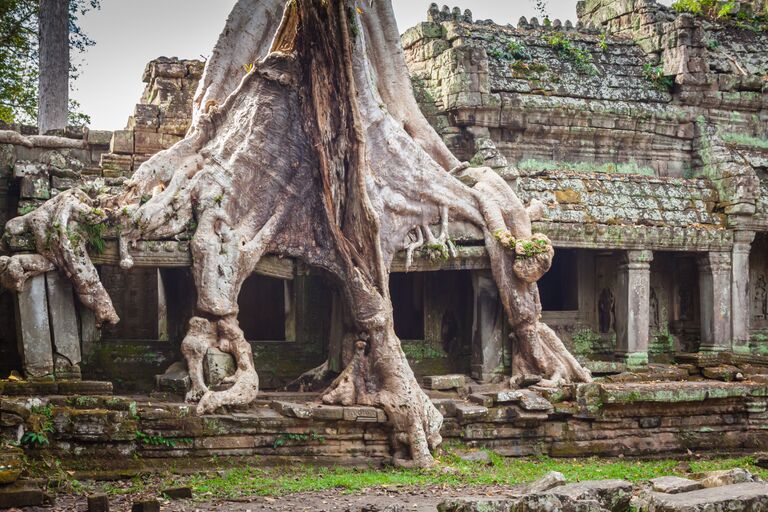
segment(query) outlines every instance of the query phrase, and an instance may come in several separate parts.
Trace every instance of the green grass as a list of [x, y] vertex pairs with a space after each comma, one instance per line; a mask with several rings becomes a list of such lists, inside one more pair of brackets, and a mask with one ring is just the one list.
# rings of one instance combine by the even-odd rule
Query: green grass
[[[477, 487], [498, 485], [512, 486], [533, 481], [540, 478], [550, 471], [562, 472], [569, 482], [604, 479], [621, 479], [639, 483], [655, 477], [672, 475], [685, 476], [678, 460], [642, 460], [611, 458], [556, 459], [547, 457], [527, 458], [505, 458], [488, 451], [490, 463], [462, 461], [456, 453], [457, 449], [468, 450], [462, 446], [449, 446], [438, 459], [438, 466], [429, 469], [323, 467], [301, 464], [274, 466], [255, 465], [240, 467], [227, 467], [224, 460], [212, 459], [203, 463], [207, 473], [199, 473], [192, 476], [182, 476], [169, 472], [161, 474], [146, 474], [114, 482], [79, 482], [75, 480], [61, 488], [76, 493], [103, 492], [112, 495], [151, 494], [168, 487], [185, 485], [192, 486], [196, 500], [237, 499], [259, 496], [279, 496], [295, 493], [334, 490], [344, 493], [360, 492], [374, 487], [399, 488], [436, 486], [444, 488], [473, 486]], [[768, 470], [756, 467], [752, 457], [743, 457], [688, 461], [691, 473], [736, 468], [742, 468], [768, 479]]]
[[748, 135], [731, 133], [726, 133], [721, 135], [722, 140], [727, 143], [763, 149], [768, 149], [768, 139], [749, 136]]
[[624, 163], [610, 163], [602, 164], [586, 162], [570, 163], [572, 162], [542, 161], [530, 159], [518, 163], [518, 169], [526, 171], [550, 171], [559, 170], [579, 172], [590, 172], [614, 174], [637, 174], [650, 176], [654, 176], [655, 172], [652, 168], [639, 166], [636, 162], [632, 161]]
[[[460, 486], [514, 485], [534, 481], [550, 471], [560, 471], [570, 482], [601, 479], [622, 479], [634, 482], [642, 482], [658, 476], [678, 474], [683, 475], [678, 469], [679, 461], [671, 460], [646, 461], [591, 458], [586, 459], [518, 458], [503, 458], [490, 453], [491, 464], [463, 461], [453, 454], [442, 455], [436, 468], [425, 470], [389, 468], [385, 469], [325, 468], [297, 465], [274, 468], [262, 468], [248, 467], [229, 470], [214, 476], [199, 475], [188, 480], [198, 497], [219, 498], [240, 498], [250, 496], [277, 496], [294, 493], [337, 489], [343, 492], [355, 492], [374, 487], [419, 487], [436, 485], [449, 487]], [[768, 471], [755, 467], [753, 459], [746, 457], [690, 462], [691, 470], [695, 472], [735, 468], [743, 468], [767, 478]]]

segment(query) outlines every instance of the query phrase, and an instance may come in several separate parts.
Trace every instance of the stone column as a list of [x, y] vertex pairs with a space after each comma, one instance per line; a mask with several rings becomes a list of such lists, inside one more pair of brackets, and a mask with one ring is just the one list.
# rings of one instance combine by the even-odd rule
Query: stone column
[[503, 341], [502, 324], [503, 320], [501, 304], [497, 287], [490, 270], [471, 271], [472, 276], [474, 312], [473, 320], [472, 341], [471, 372], [473, 378], [483, 381], [488, 381], [502, 369]]
[[731, 302], [732, 298], [731, 289], [731, 266], [732, 253], [723, 251], [721, 252], [711, 252], [701, 255], [698, 262], [699, 274], [700, 307], [701, 323], [701, 342], [699, 350], [703, 352], [718, 352], [727, 350], [731, 348]]
[[38, 275], [26, 281], [22, 291], [16, 295], [16, 303], [17, 333], [20, 353], [22, 360], [24, 372], [28, 379], [38, 379], [53, 376], [54, 366], [51, 335], [49, 320], [45, 275]]
[[650, 281], [650, 264], [653, 259], [653, 252], [645, 250], [630, 250], [626, 251], [619, 266], [618, 287], [616, 301], [617, 356], [622, 359], [631, 367], [641, 366], [648, 363]]
[[54, 349], [54, 362], [56, 377], [65, 379], [80, 378], [81, 349], [79, 328], [75, 304], [73, 287], [68, 279], [60, 275], [58, 271], [47, 272], [45, 277], [47, 292], [49, 319]]
[[749, 265], [751, 245], [755, 237], [755, 231], [734, 231], [734, 244], [732, 252], [732, 281], [731, 320], [733, 347], [734, 352], [749, 353], [750, 329], [750, 308], [749, 287], [750, 265]]

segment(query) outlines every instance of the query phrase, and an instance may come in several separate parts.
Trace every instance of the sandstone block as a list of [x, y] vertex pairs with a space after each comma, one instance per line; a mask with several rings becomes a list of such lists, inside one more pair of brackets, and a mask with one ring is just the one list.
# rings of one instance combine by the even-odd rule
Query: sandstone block
[[387, 417], [383, 410], [371, 407], [357, 406], [353, 406], [351, 407], [344, 407], [343, 416], [343, 420], [346, 421], [370, 423], [379, 422], [387, 422]]
[[423, 382], [425, 389], [438, 390], [447, 390], [464, 387], [465, 383], [465, 376], [460, 374], [456, 374], [452, 375], [424, 376]]
[[110, 142], [110, 153], [123, 154], [130, 154], [134, 153], [134, 132], [127, 130], [120, 130], [113, 132], [111, 141]]
[[633, 487], [631, 483], [623, 480], [601, 480], [597, 481], [591, 481], [568, 484], [556, 487], [548, 492], [562, 498], [568, 498], [578, 501], [595, 501], [608, 510], [627, 510], [633, 491]]
[[141, 154], [153, 154], [165, 149], [163, 146], [161, 134], [154, 131], [148, 131], [138, 130], [134, 132], [135, 152]]
[[272, 401], [270, 405], [276, 411], [285, 416], [305, 419], [313, 418], [313, 412], [311, 408], [305, 404], [301, 404], [282, 401]]
[[488, 408], [483, 406], [466, 404], [464, 403], [455, 403], [456, 411], [459, 421], [464, 422], [484, 418], [488, 413]]
[[476, 393], [472, 393], [469, 397], [470, 402], [486, 407], [493, 407], [494, 403], [493, 397], [486, 394]]
[[192, 489], [189, 487], [179, 487], [175, 488], [164, 489], [161, 493], [162, 495], [172, 500], [192, 499], [193, 495]]
[[562, 473], [554, 471], [549, 471], [545, 476], [534, 482], [526, 486], [525, 491], [527, 493], [541, 493], [552, 490], [557, 487], [565, 485], [568, 482]]
[[186, 362], [178, 361], [171, 364], [164, 374], [155, 376], [156, 388], [161, 391], [167, 391], [177, 393], [186, 393], [191, 384]]
[[311, 406], [311, 413], [313, 417], [319, 420], [324, 420], [333, 421], [342, 420], [344, 416], [344, 407], [331, 405], [320, 404]]
[[654, 510], [668, 512], [744, 512], [762, 510], [768, 510], [768, 484], [751, 482], [722, 487], [705, 489], [690, 492], [675, 494], [668, 494], [656, 492], [647, 492], [632, 500], [632, 505], [638, 510]]
[[5, 485], [13, 483], [17, 481], [23, 469], [23, 452], [21, 449], [10, 447], [0, 447], [0, 485]]
[[89, 130], [87, 134], [87, 143], [92, 146], [109, 146], [112, 140], [113, 132], [104, 130]]
[[701, 489], [702, 485], [698, 481], [672, 476], [667, 476], [651, 479], [650, 482], [654, 491], [670, 494], [675, 494], [693, 491]]
[[39, 506], [43, 504], [45, 496], [42, 490], [38, 488], [28, 487], [18, 483], [13, 485], [0, 488], [0, 509], [23, 507]]
[[737, 367], [729, 365], [719, 365], [719, 366], [703, 368], [702, 371], [703, 375], [708, 378], [729, 382], [745, 380], [741, 371]]
[[738, 468], [735, 469], [719, 471], [708, 472], [700, 475], [696, 475], [702, 487], [709, 488], [719, 487], [744, 483], [753, 481], [753, 476], [749, 471]]
[[87, 500], [88, 512], [109, 512], [109, 497], [105, 494], [96, 494], [94, 495], [88, 496]]
[[158, 500], [154, 499], [150, 500], [146, 500], [133, 503], [132, 508], [132, 512], [160, 512], [160, 504]]
[[203, 364], [204, 376], [206, 383], [210, 386], [215, 386], [221, 383], [227, 377], [233, 375], [236, 371], [236, 365], [232, 355], [215, 348], [209, 348], [204, 358]]

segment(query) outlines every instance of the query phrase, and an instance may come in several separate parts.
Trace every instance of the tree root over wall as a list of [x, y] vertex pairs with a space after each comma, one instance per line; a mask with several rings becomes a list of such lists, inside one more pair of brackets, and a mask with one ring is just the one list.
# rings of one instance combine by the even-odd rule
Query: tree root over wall
[[[82, 303], [95, 311], [98, 322], [119, 321], [86, 250], [88, 227], [102, 222], [119, 229], [122, 268], [131, 268], [130, 245], [137, 240], [163, 240], [192, 231], [193, 272], [198, 295], [197, 311], [182, 345], [193, 383], [188, 399], [197, 401], [200, 415], [230, 404], [247, 404], [256, 398], [259, 384], [250, 349], [237, 323], [238, 297], [243, 283], [266, 253], [296, 258], [336, 276], [345, 302], [346, 339], [356, 340], [353, 359], [322, 398], [326, 403], [382, 406], [394, 426], [396, 458], [424, 467], [434, 463], [430, 450], [439, 445], [442, 417], [419, 386], [395, 335], [388, 286], [389, 267], [398, 250], [412, 252], [423, 244], [453, 251], [446, 229], [449, 221], [469, 222], [481, 228], [514, 339], [513, 375], [536, 374], [551, 382], [590, 380], [588, 376], [549, 327], [539, 322], [541, 309], [536, 281], [549, 269], [554, 252], [547, 237], [531, 232], [531, 216], [541, 211], [540, 203], [525, 208], [507, 183], [489, 168], [470, 168], [455, 159], [421, 113], [413, 97], [390, 1], [377, 0], [370, 5], [335, 0], [239, 0], [209, 62], [198, 93], [193, 123], [185, 139], [143, 164], [119, 195], [106, 195], [97, 190], [73, 190], [61, 194], [32, 213], [8, 222], [8, 232], [34, 234], [38, 254], [0, 258], [1, 283], [18, 291], [29, 276], [57, 268], [70, 278]], [[232, 354], [239, 364], [231, 390], [208, 390], [202, 376], [202, 357], [210, 346]], [[241, 80], [232, 78], [248, 62], [254, 66]]]

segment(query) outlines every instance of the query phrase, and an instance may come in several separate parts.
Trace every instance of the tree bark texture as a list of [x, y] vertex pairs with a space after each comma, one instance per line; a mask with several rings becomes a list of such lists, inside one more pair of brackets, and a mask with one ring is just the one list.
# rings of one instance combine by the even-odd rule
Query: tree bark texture
[[38, 128], [40, 134], [44, 135], [51, 130], [57, 130], [66, 128], [68, 115], [70, 50], [69, 43], [69, 0], [40, 0], [39, 17], [39, 72]]
[[[524, 206], [506, 182], [492, 170], [459, 164], [417, 108], [407, 73], [391, 3], [383, 0], [364, 5], [342, 0], [240, 0], [206, 69], [192, 125], [185, 139], [142, 165], [119, 196], [99, 195], [98, 191], [73, 190], [62, 193], [31, 214], [8, 222], [8, 232], [33, 232], [39, 256], [0, 258], [0, 269], [6, 285], [18, 289], [28, 277], [53, 265], [69, 275], [82, 302], [95, 311], [98, 322], [119, 320], [86, 252], [84, 241], [70, 235], [84, 225], [101, 222], [120, 227], [121, 267], [132, 267], [128, 246], [137, 240], [163, 240], [192, 231], [193, 272], [198, 293], [197, 313], [182, 344], [193, 383], [188, 400], [199, 400], [198, 413], [208, 413], [224, 405], [250, 403], [258, 394], [258, 379], [247, 342], [237, 323], [239, 289], [264, 254], [295, 258], [336, 277], [343, 305], [338, 311], [355, 356], [321, 398], [328, 404], [364, 404], [384, 408], [393, 427], [394, 458], [426, 467], [434, 462], [430, 451], [440, 444], [442, 417], [419, 386], [395, 335], [388, 283], [390, 265], [397, 251], [435, 250], [448, 255], [454, 250], [446, 231], [450, 221], [469, 222], [481, 228], [514, 339], [513, 375], [538, 374], [551, 383], [591, 379], [552, 331], [540, 322], [541, 308], [536, 281], [550, 268], [554, 250], [546, 236], [531, 232], [531, 213], [541, 205]], [[210, 391], [202, 376], [202, 357], [210, 346], [233, 354], [239, 365], [230, 390]], [[253, 68], [236, 82], [231, 74], [253, 58]]]

